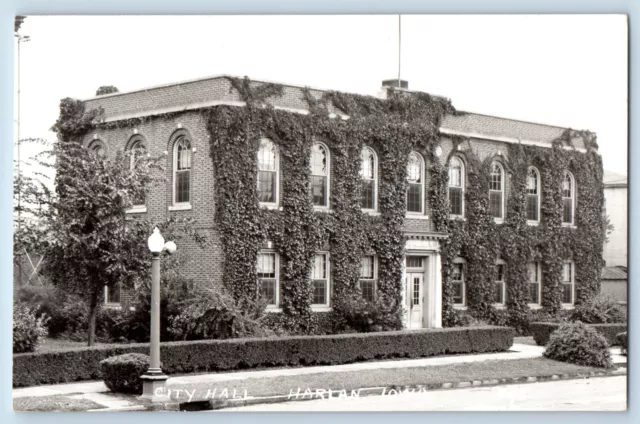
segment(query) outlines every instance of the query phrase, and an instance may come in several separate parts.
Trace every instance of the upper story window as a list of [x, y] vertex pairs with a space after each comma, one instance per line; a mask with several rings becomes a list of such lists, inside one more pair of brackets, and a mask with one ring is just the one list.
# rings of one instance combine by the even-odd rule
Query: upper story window
[[[144, 143], [141, 139], [139, 139], [133, 142], [130, 147], [129, 166], [131, 170], [134, 170], [138, 165], [140, 159], [146, 155], [146, 147]], [[133, 199], [133, 204], [134, 208], [145, 205], [145, 198], [144, 193], [140, 193]]]
[[499, 306], [503, 306], [505, 304], [506, 294], [505, 273], [506, 267], [506, 263], [502, 260], [499, 259], [495, 264], [494, 283], [494, 303]]
[[464, 165], [461, 159], [455, 156], [451, 158], [449, 165], [449, 180], [448, 184], [449, 186], [448, 190], [450, 209], [450, 215], [457, 217], [464, 217], [464, 192], [465, 178]]
[[376, 256], [372, 255], [362, 257], [361, 262], [361, 269], [359, 283], [363, 298], [372, 303], [375, 299], [376, 288], [377, 272], [377, 265]]
[[330, 291], [329, 286], [330, 266], [329, 261], [329, 254], [324, 252], [314, 254], [314, 259], [312, 273], [313, 294], [312, 305], [317, 306], [329, 306], [329, 295]]
[[574, 305], [575, 281], [575, 275], [574, 270], [575, 266], [573, 261], [565, 261], [563, 264], [563, 299], [562, 303], [566, 305]]
[[455, 258], [453, 265], [453, 270], [451, 279], [454, 291], [454, 295], [453, 299], [454, 305], [461, 306], [465, 306], [466, 302], [466, 294], [465, 271], [465, 263], [464, 259], [460, 258]]
[[540, 221], [540, 175], [537, 169], [533, 167], [530, 167], [527, 172], [526, 187], [527, 198], [526, 203], [526, 216], [529, 223], [536, 223]]
[[106, 158], [106, 145], [100, 140], [94, 140], [88, 145], [88, 149], [98, 156], [99, 157], [103, 159]]
[[330, 163], [329, 150], [323, 143], [314, 143], [312, 147], [310, 164], [311, 168], [311, 188], [313, 205], [317, 207], [329, 207], [329, 190], [330, 168]]
[[190, 185], [192, 165], [192, 148], [190, 140], [186, 136], [182, 135], [175, 140], [173, 155], [173, 204], [190, 204]]
[[505, 184], [504, 171], [502, 165], [497, 162], [491, 164], [490, 184], [489, 191], [490, 209], [491, 215], [495, 218], [497, 222], [502, 222], [504, 219], [504, 198]]
[[572, 174], [567, 171], [564, 175], [562, 186], [563, 200], [563, 224], [570, 225], [574, 225], [575, 197], [575, 181]]
[[376, 210], [377, 206], [377, 189], [378, 169], [377, 157], [374, 151], [368, 147], [364, 147], [361, 152], [361, 167], [360, 172], [363, 185], [362, 189], [361, 208], [367, 210]]
[[278, 152], [275, 144], [271, 141], [267, 139], [261, 139], [258, 154], [258, 196], [261, 203], [276, 205], [278, 202], [279, 164]]
[[407, 168], [407, 181], [408, 185], [407, 192], [407, 212], [410, 213], [422, 214], [424, 211], [424, 162], [422, 156], [416, 152], [410, 152]]
[[529, 284], [530, 305], [537, 306], [541, 305], [541, 271], [539, 262], [532, 262], [528, 264]]
[[105, 285], [104, 295], [105, 299], [105, 304], [110, 305], [119, 305], [121, 301], [121, 286], [119, 282], [111, 286]]
[[262, 298], [266, 300], [268, 309], [277, 307], [279, 300], [278, 262], [278, 253], [271, 251], [260, 251], [258, 255], [257, 264], [257, 274], [259, 281], [258, 291]]

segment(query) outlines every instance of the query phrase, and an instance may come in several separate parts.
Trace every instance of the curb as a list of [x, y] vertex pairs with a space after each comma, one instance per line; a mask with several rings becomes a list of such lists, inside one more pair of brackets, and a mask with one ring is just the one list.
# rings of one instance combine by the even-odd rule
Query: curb
[[460, 389], [465, 388], [544, 382], [558, 380], [572, 380], [627, 375], [627, 368], [619, 368], [614, 370], [598, 372], [563, 374], [555, 374], [543, 376], [536, 376], [454, 382], [407, 385], [394, 385], [382, 387], [363, 388], [356, 390], [338, 390], [326, 393], [319, 397], [312, 395], [308, 397], [304, 395], [282, 395], [234, 399], [217, 399], [180, 403], [164, 403], [160, 405], [149, 405], [144, 408], [148, 410], [198, 411], [211, 410], [218, 410], [226, 408], [297, 401], [351, 397], [353, 392], [357, 392], [357, 396], [368, 396], [395, 395], [409, 392], [411, 393], [427, 391]]

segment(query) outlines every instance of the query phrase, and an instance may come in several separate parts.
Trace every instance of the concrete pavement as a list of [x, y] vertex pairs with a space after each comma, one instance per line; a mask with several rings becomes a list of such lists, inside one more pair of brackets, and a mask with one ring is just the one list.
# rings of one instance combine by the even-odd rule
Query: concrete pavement
[[500, 386], [392, 394], [354, 398], [350, 397], [255, 405], [235, 408], [227, 408], [215, 412], [250, 411], [392, 411], [624, 411], [627, 407], [627, 376], [609, 377]]

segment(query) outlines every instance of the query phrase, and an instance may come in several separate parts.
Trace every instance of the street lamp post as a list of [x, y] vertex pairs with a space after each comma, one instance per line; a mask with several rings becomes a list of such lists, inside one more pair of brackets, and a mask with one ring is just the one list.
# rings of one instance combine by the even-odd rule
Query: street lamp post
[[148, 240], [148, 247], [152, 254], [151, 315], [150, 338], [150, 362], [149, 369], [141, 378], [143, 382], [143, 393], [141, 398], [148, 399], [153, 401], [158, 399], [164, 392], [165, 383], [168, 378], [162, 371], [160, 367], [160, 267], [161, 253], [166, 250], [170, 255], [176, 251], [176, 246], [174, 242], [166, 242], [156, 226]]

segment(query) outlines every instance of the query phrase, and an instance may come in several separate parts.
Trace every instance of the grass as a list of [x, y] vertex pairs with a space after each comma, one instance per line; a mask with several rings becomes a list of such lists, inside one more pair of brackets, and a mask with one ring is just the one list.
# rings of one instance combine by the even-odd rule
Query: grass
[[[36, 348], [36, 352], [40, 352], [44, 353], [49, 352], [57, 352], [77, 349], [78, 348], [87, 347], [87, 341], [75, 341], [64, 339], [48, 338]], [[95, 346], [104, 345], [106, 343], [96, 343]]]
[[[237, 396], [243, 396], [246, 390], [246, 395], [252, 397], [287, 395], [300, 389], [301, 395], [307, 388], [314, 392], [319, 389], [336, 391], [373, 387], [405, 386], [478, 380], [504, 379], [533, 376], [538, 377], [576, 373], [588, 373], [592, 371], [603, 371], [595, 368], [575, 365], [542, 358], [495, 360], [438, 366], [341, 372], [335, 372], [266, 378], [251, 378], [243, 380], [234, 380], [210, 383], [176, 384], [168, 383], [172, 400], [182, 402], [204, 400], [225, 396], [223, 390], [227, 390], [228, 397], [233, 397], [234, 389]], [[190, 399], [185, 389], [192, 395]], [[217, 389], [215, 396], [210, 394]], [[182, 392], [175, 391], [182, 388]]]
[[58, 395], [54, 396], [44, 396], [24, 397], [13, 399], [13, 407], [14, 411], [39, 411], [43, 412], [50, 411], [87, 411], [93, 409], [97, 409], [104, 408], [104, 406], [90, 400], [84, 399], [75, 399], [65, 395]]

